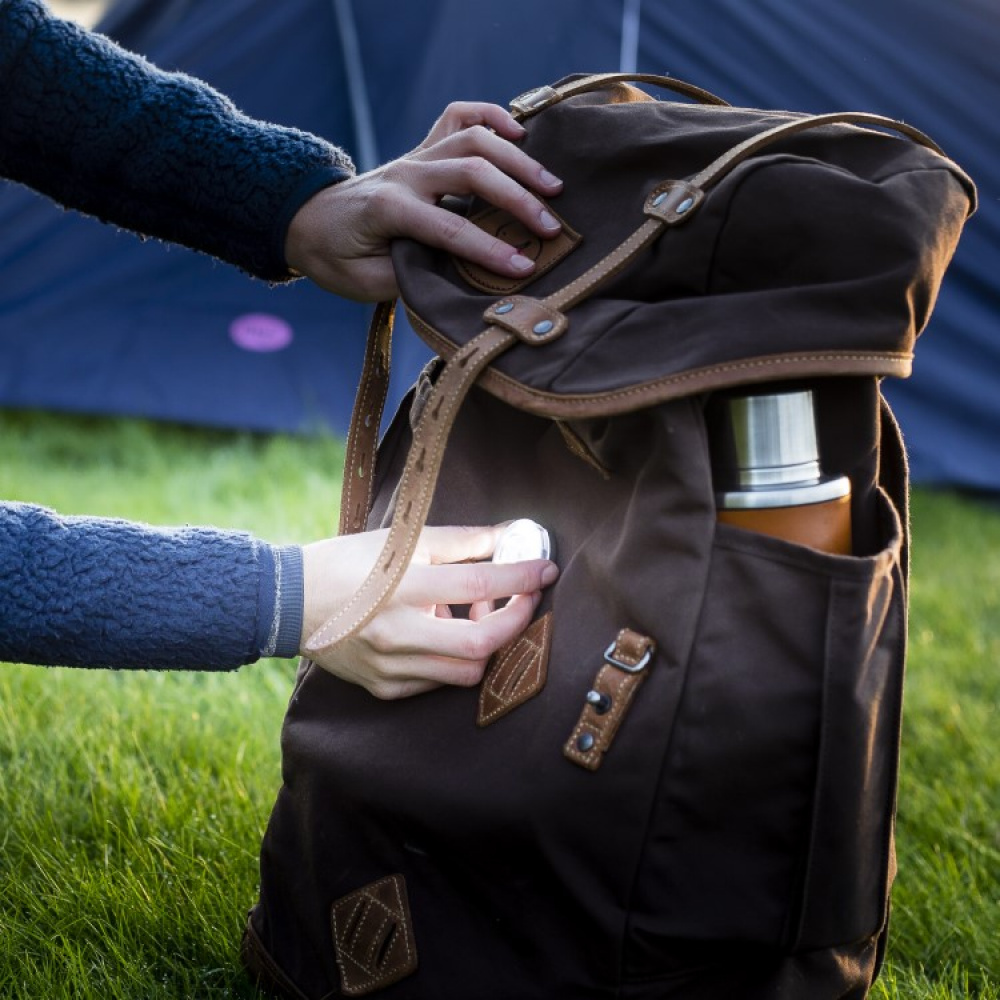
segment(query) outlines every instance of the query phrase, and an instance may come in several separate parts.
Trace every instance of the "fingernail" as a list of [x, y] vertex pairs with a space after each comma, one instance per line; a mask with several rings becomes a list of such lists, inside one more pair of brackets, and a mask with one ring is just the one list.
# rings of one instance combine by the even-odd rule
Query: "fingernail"
[[542, 585], [547, 586], [553, 583], [559, 575], [558, 567], [554, 564], [550, 564], [543, 569], [541, 576]]
[[562, 181], [550, 172], [543, 168], [541, 175], [541, 182], [547, 186], [552, 186], [561, 185]]
[[534, 267], [534, 262], [529, 258], [521, 254], [515, 254], [511, 256], [510, 261], [511, 265], [516, 269], [523, 272], [530, 270]]
[[561, 227], [558, 221], [547, 211], [543, 211], [539, 217], [541, 223], [544, 228], [551, 230], [560, 229]]

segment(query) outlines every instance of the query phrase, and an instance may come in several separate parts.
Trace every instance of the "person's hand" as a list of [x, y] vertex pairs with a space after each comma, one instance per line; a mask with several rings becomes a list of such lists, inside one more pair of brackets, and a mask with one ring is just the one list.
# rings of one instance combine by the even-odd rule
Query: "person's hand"
[[[416, 553], [392, 598], [368, 625], [319, 656], [309, 655], [314, 662], [337, 676], [360, 685], [379, 698], [392, 699], [414, 695], [444, 684], [472, 686], [480, 682], [490, 654], [526, 629], [540, 600], [542, 588], [554, 582], [559, 570], [547, 559], [497, 565], [488, 562], [504, 525], [480, 528], [430, 527], [423, 529]], [[388, 530], [379, 530], [329, 539], [304, 546], [305, 609], [301, 645], [356, 592], [380, 553]], [[453, 617], [450, 605], [472, 606], [469, 618]], [[493, 611], [493, 602], [511, 597], [501, 609]]]
[[448, 106], [420, 147], [378, 168], [323, 189], [304, 204], [292, 220], [287, 233], [285, 251], [289, 267], [332, 292], [351, 299], [378, 301], [394, 298], [398, 291], [389, 251], [391, 240], [404, 236], [446, 250], [505, 276], [522, 277], [534, 269], [534, 262], [510, 245], [485, 233], [470, 222], [436, 205], [444, 195], [476, 195], [493, 205], [507, 210], [531, 231], [544, 238], [556, 236], [561, 227], [531, 191], [550, 197], [560, 192], [562, 183], [513, 144], [525, 131], [508, 112], [495, 104], [458, 102]]

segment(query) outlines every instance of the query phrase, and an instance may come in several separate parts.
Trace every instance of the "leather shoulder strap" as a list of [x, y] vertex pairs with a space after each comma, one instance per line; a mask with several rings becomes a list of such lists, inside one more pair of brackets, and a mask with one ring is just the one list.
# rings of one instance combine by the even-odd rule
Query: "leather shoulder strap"
[[830, 125], [847, 124], [887, 129], [895, 131], [943, 156], [946, 155], [940, 146], [926, 134], [910, 125], [881, 115], [863, 112], [836, 112], [805, 117], [784, 123], [757, 134], [733, 147], [691, 179], [690, 183], [695, 187], [706, 188], [716, 183], [741, 162], [788, 136], [808, 130]]
[[692, 98], [700, 103], [722, 106], [730, 106], [725, 100], [710, 92], [687, 82], [666, 76], [652, 74], [603, 73], [584, 76], [556, 86], [544, 86], [527, 92], [513, 99], [510, 104], [514, 116], [520, 120], [528, 118], [563, 100], [581, 94], [595, 91], [616, 83], [643, 83], [656, 86]]

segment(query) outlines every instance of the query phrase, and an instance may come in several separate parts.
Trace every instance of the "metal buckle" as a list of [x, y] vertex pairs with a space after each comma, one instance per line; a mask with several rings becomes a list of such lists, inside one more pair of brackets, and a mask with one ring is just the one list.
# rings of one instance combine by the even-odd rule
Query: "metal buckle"
[[537, 112], [560, 99], [558, 92], [550, 86], [544, 86], [520, 95], [510, 101], [510, 107], [524, 114], [529, 114]]
[[641, 672], [648, 664], [651, 658], [652, 653], [652, 649], [648, 648], [638, 663], [634, 665], [627, 664], [616, 658], [612, 655], [614, 652], [616, 643], [613, 642], [607, 649], [604, 654], [604, 658], [606, 662], [628, 673], [633, 674]]

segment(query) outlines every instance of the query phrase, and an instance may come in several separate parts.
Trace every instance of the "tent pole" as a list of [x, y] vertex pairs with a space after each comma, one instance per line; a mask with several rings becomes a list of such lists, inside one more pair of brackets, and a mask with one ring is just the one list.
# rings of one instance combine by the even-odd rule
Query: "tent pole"
[[636, 73], [638, 61], [639, 35], [641, 15], [641, 0], [623, 0], [620, 62], [619, 71], [625, 73]]
[[351, 0], [332, 0], [339, 32], [357, 145], [357, 165], [360, 172], [371, 170], [380, 164], [373, 120], [365, 81], [362, 55]]

